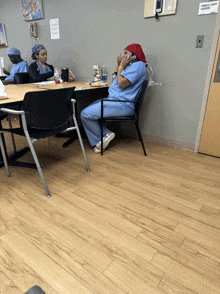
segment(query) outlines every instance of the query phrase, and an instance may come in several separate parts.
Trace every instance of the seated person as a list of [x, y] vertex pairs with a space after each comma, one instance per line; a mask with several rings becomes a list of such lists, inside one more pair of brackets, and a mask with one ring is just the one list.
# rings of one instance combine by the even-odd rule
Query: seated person
[[7, 70], [3, 69], [4, 74], [8, 75], [3, 82], [5, 84], [10, 84], [14, 83], [14, 74], [17, 73], [28, 72], [28, 63], [21, 58], [19, 50], [15, 48], [11, 48], [7, 51], [10, 61], [14, 64], [10, 72], [10, 74]]
[[37, 44], [33, 46], [32, 50], [32, 54], [31, 56], [33, 60], [37, 60], [36, 61], [32, 63], [29, 67], [30, 82], [34, 83], [35, 82], [40, 82], [45, 81], [49, 78], [54, 76], [54, 68], [53, 66], [46, 63], [47, 59], [47, 52], [44, 46], [40, 44]]
[[[115, 71], [115, 77], [112, 84], [109, 88], [109, 94], [108, 99], [115, 100], [121, 100], [122, 102], [104, 102], [104, 117], [117, 116], [123, 116], [132, 115], [134, 112], [134, 103], [123, 103], [124, 100], [134, 101], [135, 98], [141, 85], [146, 79], [146, 63], [145, 56], [141, 47], [139, 44], [131, 44], [124, 49], [124, 54], [120, 54], [117, 58], [117, 65]], [[96, 153], [101, 153], [101, 148], [100, 134], [101, 132], [98, 120], [101, 116], [101, 104], [100, 100], [97, 100], [84, 109], [81, 113], [81, 120], [91, 146], [95, 146], [93, 150]], [[103, 138], [103, 150], [107, 147], [110, 142], [116, 135], [104, 126], [103, 129], [103, 134], [105, 134]], [[136, 55], [131, 57], [133, 51]]]

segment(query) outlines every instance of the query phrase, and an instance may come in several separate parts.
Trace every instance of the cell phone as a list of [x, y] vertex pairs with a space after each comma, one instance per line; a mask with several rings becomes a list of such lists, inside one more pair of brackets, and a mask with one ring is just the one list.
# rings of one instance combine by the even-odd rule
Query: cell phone
[[[137, 59], [136, 58], [136, 56], [134, 52], [132, 52], [132, 54], [130, 56], [131, 59], [133, 56], [133, 60]], [[129, 58], [129, 55], [127, 55], [127, 58]]]
[[162, 12], [163, 4], [163, 0], [157, 0], [156, 7], [156, 11], [157, 13], [161, 13]]

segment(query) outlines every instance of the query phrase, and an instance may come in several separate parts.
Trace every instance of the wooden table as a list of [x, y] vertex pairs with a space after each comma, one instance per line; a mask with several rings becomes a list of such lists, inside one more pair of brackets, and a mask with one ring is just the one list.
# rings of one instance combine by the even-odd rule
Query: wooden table
[[67, 88], [76, 87], [75, 90], [77, 92], [86, 92], [86, 93], [106, 90], [106, 94], [108, 89], [111, 84], [106, 85], [108, 86], [98, 87], [92, 87], [85, 81], [73, 81], [75, 82], [55, 84], [46, 84], [48, 85], [32, 83], [27, 84], [7, 85], [5, 87], [5, 91], [8, 95], [8, 99], [1, 99], [0, 97], [0, 107], [10, 106], [15, 105], [21, 104], [25, 95], [25, 93], [32, 91], [37, 91], [53, 89]]
[[[102, 93], [102, 97], [107, 97], [108, 89], [111, 84], [101, 87], [92, 87], [85, 81], [73, 81], [75, 82], [56, 84], [44, 84], [30, 83], [26, 84], [8, 85], [5, 86], [5, 91], [9, 97], [6, 99], [0, 99], [0, 107], [1, 108], [17, 105], [22, 105], [23, 100], [26, 93], [28, 92], [55, 89], [67, 88], [76, 87], [74, 93], [76, 93], [76, 98], [79, 93], [81, 98], [83, 94], [91, 95], [98, 92]], [[28, 146], [18, 151], [14, 154], [8, 157], [8, 165], [36, 168], [35, 165], [28, 163], [24, 163], [16, 161], [16, 160], [30, 150]], [[66, 141], [63, 145], [63, 147], [66, 147], [73, 142], [74, 142], [77, 136], [72, 135], [70, 139]], [[0, 161], [0, 167], [3, 167], [3, 162]]]

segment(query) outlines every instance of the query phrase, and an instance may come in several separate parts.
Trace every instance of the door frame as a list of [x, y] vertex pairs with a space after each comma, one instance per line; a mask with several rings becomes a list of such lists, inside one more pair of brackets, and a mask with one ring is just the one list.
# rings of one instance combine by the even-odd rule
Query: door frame
[[203, 95], [202, 106], [201, 108], [199, 122], [196, 137], [194, 149], [194, 152], [198, 153], [200, 140], [201, 137], [205, 114], [208, 98], [212, 75], [215, 59], [218, 41], [220, 37], [220, 9], [218, 10], [216, 21], [216, 26], [214, 32], [213, 41], [212, 43], [210, 56], [207, 74], [206, 78], [204, 91]]

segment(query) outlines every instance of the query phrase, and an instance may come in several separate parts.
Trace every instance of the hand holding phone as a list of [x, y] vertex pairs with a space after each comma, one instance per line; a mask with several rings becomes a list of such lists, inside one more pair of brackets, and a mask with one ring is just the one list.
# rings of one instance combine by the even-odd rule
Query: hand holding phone
[[130, 58], [134, 60], [136, 59], [136, 56], [134, 52], [133, 51], [131, 55], [128, 54], [126, 58], [128, 58], [126, 59]]

